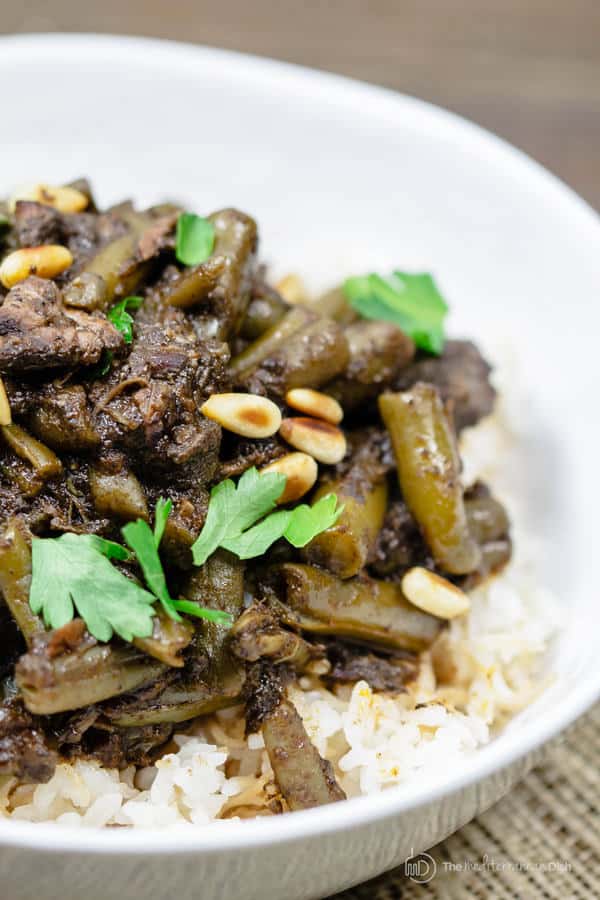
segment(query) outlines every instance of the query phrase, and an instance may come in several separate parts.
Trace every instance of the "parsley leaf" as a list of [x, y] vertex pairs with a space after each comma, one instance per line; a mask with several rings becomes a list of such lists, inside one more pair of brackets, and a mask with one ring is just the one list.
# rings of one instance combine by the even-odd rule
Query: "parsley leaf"
[[230, 478], [221, 482], [212, 489], [207, 517], [203, 528], [197, 540], [192, 546], [193, 559], [196, 565], [202, 565], [211, 554], [220, 546], [225, 546], [225, 541], [231, 541], [274, 509], [276, 501], [282, 494], [286, 484], [286, 476], [280, 473], [260, 473], [253, 467], [243, 473], [236, 486]]
[[157, 500], [155, 511], [154, 540], [157, 548], [158, 548], [163, 537], [168, 518], [172, 510], [172, 501], [169, 499], [166, 500], [162, 497]]
[[305, 546], [317, 535], [328, 528], [334, 525], [344, 509], [343, 505], [339, 507], [337, 506], [338, 500], [335, 494], [331, 493], [319, 499], [312, 507], [304, 503], [293, 510], [290, 521], [284, 532], [285, 538], [294, 546], [299, 548]]
[[225, 611], [212, 609], [204, 607], [199, 607], [195, 602], [183, 599], [172, 600], [172, 604], [176, 610], [200, 618], [222, 625], [231, 626], [233, 623], [233, 616], [229, 613]]
[[442, 352], [444, 344], [443, 322], [448, 311], [448, 307], [431, 275], [427, 273], [413, 274], [396, 271], [387, 279], [375, 274], [350, 278], [343, 285], [344, 293], [353, 308], [364, 318], [377, 319], [393, 322], [414, 340], [417, 347], [438, 356]]
[[161, 603], [166, 613], [174, 620], [181, 621], [180, 612], [228, 625], [233, 624], [230, 614], [204, 608], [191, 601], [174, 599], [170, 596], [163, 567], [158, 552], [158, 548], [164, 532], [167, 520], [172, 508], [172, 501], [161, 498], [157, 502], [155, 510], [155, 522], [154, 533], [145, 520], [140, 519], [124, 526], [121, 530], [128, 545], [135, 554], [142, 570], [147, 585]]
[[333, 493], [323, 497], [313, 507], [303, 504], [291, 510], [274, 510], [276, 500], [281, 496], [285, 487], [286, 477], [280, 473], [259, 473], [254, 467], [243, 473], [236, 486], [229, 478], [212, 489], [206, 521], [198, 539], [192, 547], [193, 558], [196, 565], [202, 565], [211, 554], [220, 546], [244, 559], [260, 556], [277, 540], [284, 537], [296, 547], [303, 547], [317, 534], [334, 524], [344, 508], [337, 508], [337, 498]]
[[126, 311], [129, 309], [137, 310], [143, 304], [143, 298], [138, 296], [129, 296], [120, 301], [116, 304], [108, 311], [107, 316], [111, 322], [122, 334], [126, 343], [131, 344], [133, 340], [133, 326], [134, 318]]
[[100, 641], [109, 641], [114, 632], [129, 642], [135, 637], [146, 637], [152, 634], [155, 598], [133, 581], [129, 579], [110, 563], [110, 558], [125, 559], [130, 555], [122, 546], [95, 536], [66, 533], [55, 539], [32, 539], [32, 577], [29, 602], [33, 612], [43, 615], [45, 624], [58, 629], [73, 619], [75, 607], [85, 622], [89, 632]]
[[209, 220], [192, 213], [182, 213], [177, 220], [175, 253], [178, 261], [186, 266], [194, 266], [203, 262], [211, 256], [214, 247], [215, 231], [213, 223]]
[[154, 534], [146, 521], [141, 518], [136, 521], [129, 523], [121, 529], [123, 535], [129, 547], [135, 554], [144, 575], [145, 581], [153, 593], [160, 601], [166, 613], [176, 621], [180, 621], [180, 617], [173, 607], [166, 581], [164, 570], [159, 556]]

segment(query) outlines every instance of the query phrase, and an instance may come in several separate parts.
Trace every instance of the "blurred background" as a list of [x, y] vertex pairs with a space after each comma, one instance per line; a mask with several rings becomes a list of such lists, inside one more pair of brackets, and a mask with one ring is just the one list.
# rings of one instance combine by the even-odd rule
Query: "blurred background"
[[70, 31], [136, 34], [207, 44], [263, 55], [332, 71], [379, 84], [429, 100], [464, 115], [508, 139], [555, 172], [600, 210], [600, 0], [305, 0], [301, 2], [286, 0], [104, 0], [88, 4], [79, 0], [0, 0], [0, 33]]

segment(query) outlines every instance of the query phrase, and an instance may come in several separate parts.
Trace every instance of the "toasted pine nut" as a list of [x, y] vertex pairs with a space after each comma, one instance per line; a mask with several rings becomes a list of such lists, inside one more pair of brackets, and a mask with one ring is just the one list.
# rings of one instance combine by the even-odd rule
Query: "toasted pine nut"
[[262, 468], [260, 472], [277, 472], [286, 475], [287, 479], [283, 493], [277, 501], [278, 506], [298, 499], [308, 492], [315, 484], [318, 474], [318, 466], [314, 459], [306, 453], [294, 452], [279, 458]]
[[342, 431], [334, 425], [318, 419], [306, 417], [285, 418], [281, 424], [280, 433], [284, 440], [297, 449], [310, 455], [320, 462], [327, 464], [336, 464], [342, 460], [346, 452], [346, 440]]
[[292, 273], [285, 276], [276, 284], [275, 288], [284, 300], [292, 305], [303, 304], [307, 303], [309, 299], [304, 284], [297, 274]]
[[249, 393], [223, 393], [211, 395], [201, 408], [201, 412], [207, 417], [216, 421], [224, 428], [234, 433], [251, 438], [263, 438], [268, 437], [276, 433], [281, 423], [281, 414], [279, 408], [269, 399]]
[[343, 416], [343, 410], [338, 401], [328, 395], [313, 389], [305, 388], [296, 388], [288, 391], [285, 398], [288, 405], [293, 408], [310, 416], [322, 419], [335, 425], [341, 423]]
[[68, 249], [60, 245], [44, 245], [36, 247], [24, 248], [14, 251], [4, 258], [0, 267], [0, 280], [5, 288], [10, 288], [31, 275], [37, 275], [43, 278], [53, 279], [68, 268], [73, 263], [73, 257]]
[[11, 409], [2, 378], [0, 376], [0, 427], [12, 424]]
[[421, 567], [415, 567], [408, 570], [402, 578], [401, 586], [404, 594], [411, 603], [426, 612], [443, 619], [451, 619], [464, 614], [470, 610], [470, 600], [467, 594], [447, 580], [432, 572]]
[[11, 199], [10, 206], [14, 210], [17, 202], [23, 200], [33, 201], [44, 205], [51, 206], [63, 213], [77, 213], [83, 211], [88, 205], [89, 201], [87, 196], [77, 189], [66, 186], [52, 186], [44, 184], [35, 184], [17, 191]]

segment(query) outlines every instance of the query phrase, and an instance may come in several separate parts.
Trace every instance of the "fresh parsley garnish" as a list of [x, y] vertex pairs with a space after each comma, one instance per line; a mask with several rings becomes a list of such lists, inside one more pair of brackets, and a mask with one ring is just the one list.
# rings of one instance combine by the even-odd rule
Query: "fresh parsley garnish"
[[388, 279], [375, 274], [348, 278], [343, 286], [344, 293], [352, 307], [365, 318], [389, 321], [397, 325], [412, 339], [418, 348], [439, 356], [444, 346], [443, 322], [448, 311], [448, 307], [431, 275], [427, 273], [413, 274], [395, 271]]
[[94, 535], [80, 535], [67, 533], [57, 538], [32, 539], [32, 578], [30, 592], [30, 606], [35, 613], [43, 615], [46, 626], [58, 629], [73, 619], [75, 609], [85, 622], [89, 632], [100, 641], [109, 641], [114, 632], [128, 642], [135, 637], [147, 637], [152, 635], [155, 597], [123, 574], [111, 564], [110, 559], [126, 559], [130, 556], [124, 547]]
[[232, 625], [232, 618], [228, 613], [201, 607], [191, 601], [174, 599], [170, 596], [163, 567], [158, 550], [172, 506], [172, 501], [160, 498], [156, 504], [155, 515], [155, 526], [153, 532], [145, 520], [139, 519], [135, 522], [127, 524], [121, 529], [126, 542], [136, 557], [142, 570], [147, 585], [161, 604], [165, 612], [174, 620], [181, 621], [180, 611], [198, 617], [228, 625]]
[[156, 506], [154, 533], [144, 519], [128, 524], [122, 530], [125, 538], [139, 564], [150, 592], [146, 590], [110, 563], [112, 559], [126, 561], [134, 558], [123, 545], [92, 535], [64, 534], [58, 538], [32, 539], [32, 577], [29, 601], [33, 612], [42, 615], [47, 627], [60, 628], [74, 618], [75, 610], [84, 621], [89, 632], [100, 641], [109, 641], [115, 632], [126, 641], [151, 635], [153, 630], [154, 604], [159, 601], [168, 615], [175, 620], [180, 620], [179, 612], [226, 625], [232, 625], [231, 616], [226, 612], [204, 608], [191, 601], [171, 598], [158, 550], [172, 505], [171, 501], [160, 498]]
[[274, 510], [276, 502], [285, 488], [286, 476], [279, 473], [259, 473], [253, 466], [243, 474], [236, 485], [228, 478], [212, 488], [206, 521], [198, 538], [192, 546], [193, 559], [196, 565], [202, 565], [218, 547], [223, 547], [244, 560], [262, 555], [274, 542], [283, 537], [297, 547], [305, 546], [315, 536], [336, 522], [344, 507], [337, 507], [337, 497], [331, 493], [312, 506], [303, 504], [291, 510]]
[[193, 266], [198, 265], [206, 260], [211, 256], [214, 247], [215, 231], [213, 223], [209, 220], [192, 213], [182, 213], [177, 220], [175, 253], [178, 261], [186, 266]]
[[116, 304], [108, 311], [107, 316], [112, 323], [122, 334], [126, 343], [131, 344], [133, 340], [133, 324], [134, 320], [127, 310], [130, 309], [137, 310], [143, 304], [143, 298], [138, 296], [129, 296], [120, 301]]

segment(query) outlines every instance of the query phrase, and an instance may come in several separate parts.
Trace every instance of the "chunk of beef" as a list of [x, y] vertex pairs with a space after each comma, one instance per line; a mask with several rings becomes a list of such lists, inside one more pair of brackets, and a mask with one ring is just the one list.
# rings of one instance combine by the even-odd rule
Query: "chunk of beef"
[[11, 289], [0, 307], [0, 372], [24, 372], [42, 369], [80, 365], [91, 365], [98, 362], [103, 351], [121, 353], [125, 347], [122, 335], [103, 314], [64, 309], [59, 290], [53, 282], [31, 276]]
[[138, 727], [118, 728], [107, 723], [101, 723], [86, 730], [77, 742], [73, 740], [59, 744], [60, 752], [69, 759], [78, 758], [95, 759], [103, 766], [122, 769], [129, 765], [142, 766], [150, 765], [154, 761], [156, 753], [171, 737], [174, 727], [171, 723], [162, 723]]
[[48, 384], [33, 387], [21, 382], [17, 396], [17, 404], [12, 404], [12, 382], [9, 388], [9, 398], [14, 414], [24, 417], [27, 427], [44, 443], [56, 450], [66, 452], [74, 452], [91, 450], [99, 445], [100, 437], [93, 425], [85, 391], [82, 385], [62, 384], [59, 380]]
[[9, 700], [0, 705], [0, 776], [5, 775], [15, 776], [21, 780], [36, 783], [45, 783], [53, 776], [58, 756], [48, 745], [46, 737], [31, 715], [24, 708], [18, 700]]
[[412, 655], [384, 657], [356, 646], [348, 645], [336, 640], [328, 647], [328, 656], [333, 666], [327, 677], [333, 681], [354, 683], [359, 680], [366, 680], [374, 690], [395, 692], [406, 691], [405, 685], [417, 676], [419, 667], [418, 658]]
[[212, 478], [217, 468], [221, 433], [218, 425], [202, 416], [199, 407], [204, 398], [207, 384], [215, 385], [226, 375], [222, 345], [211, 342], [201, 344], [190, 327], [173, 322], [171, 327], [136, 322], [135, 337], [129, 358], [113, 370], [107, 380], [95, 382], [90, 388], [90, 398], [94, 404], [93, 420], [105, 446], [122, 448], [131, 453], [133, 466], [148, 476], [167, 475], [175, 482], [182, 477], [188, 483], [203, 484]]
[[402, 500], [398, 499], [390, 504], [385, 517], [383, 526], [377, 538], [373, 555], [372, 568], [377, 575], [384, 576], [399, 570], [403, 571], [413, 566], [422, 566], [433, 569], [434, 565], [433, 560], [425, 543], [415, 520]]
[[15, 228], [18, 241], [21, 247], [35, 247], [41, 245], [62, 243], [64, 236], [62, 216], [57, 210], [50, 206], [31, 201], [17, 201], [15, 208]]
[[444, 401], [450, 402], [457, 430], [474, 425], [482, 418], [492, 411], [496, 393], [489, 380], [491, 368], [471, 341], [447, 341], [442, 355], [438, 357], [423, 356], [408, 367], [401, 370], [394, 383], [394, 390], [405, 390], [418, 381], [431, 383], [438, 387]]

